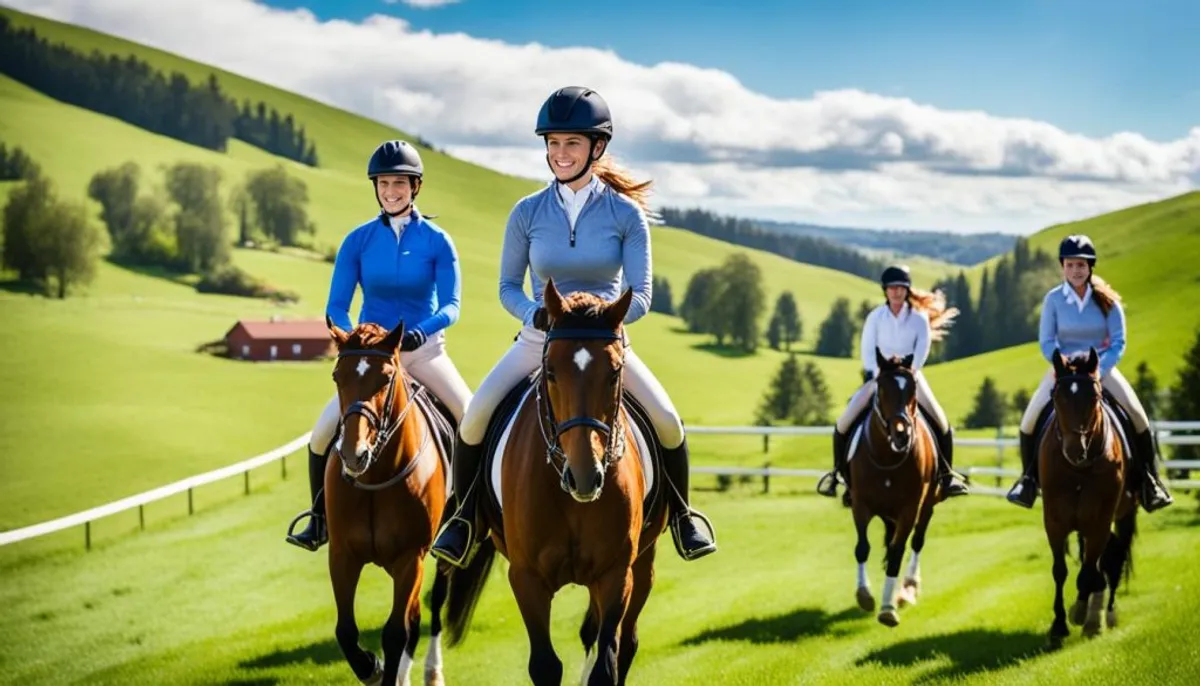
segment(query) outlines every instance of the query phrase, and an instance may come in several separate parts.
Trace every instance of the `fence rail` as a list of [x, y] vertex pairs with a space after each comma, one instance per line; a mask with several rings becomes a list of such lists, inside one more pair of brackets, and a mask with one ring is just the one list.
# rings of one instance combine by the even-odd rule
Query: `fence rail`
[[[245, 494], [250, 492], [249, 472], [275, 461], [280, 461], [282, 477], [287, 477], [286, 457], [306, 444], [312, 433], [307, 433], [275, 449], [229, 466], [191, 477], [133, 496], [49, 521], [0, 533], [0, 547], [83, 525], [85, 530], [85, 548], [91, 548], [91, 523], [99, 519], [137, 508], [139, 512], [139, 526], [144, 529], [144, 505], [186, 492], [188, 496], [188, 514], [194, 513], [193, 494], [195, 488], [239, 475], [243, 476]], [[997, 449], [997, 467], [970, 467], [965, 470], [968, 476], [993, 476], [998, 480], [995, 488], [972, 483], [973, 492], [989, 495], [1003, 495], [1006, 491], [998, 486], [1001, 477], [1018, 475], [1016, 470], [1001, 467], [1004, 448], [1017, 447], [1018, 439], [1005, 437], [1001, 426], [995, 438], [955, 437], [954, 445], [966, 447], [993, 447]], [[830, 436], [833, 426], [694, 426], [687, 429], [688, 433], [700, 435], [754, 435], [763, 437], [763, 452], [769, 451], [769, 436]], [[757, 476], [763, 479], [764, 491], [768, 490], [771, 477], [796, 477], [817, 478], [824, 474], [822, 470], [772, 467], [768, 464], [762, 468], [710, 466], [695, 466], [690, 469], [693, 473], [735, 476]], [[1165, 445], [1200, 445], [1200, 435], [1179, 435], [1175, 432], [1200, 431], [1200, 421], [1155, 421], [1152, 426], [1159, 433], [1159, 443]], [[1173, 469], [1200, 470], [1200, 461], [1166, 461], [1163, 466]], [[1200, 490], [1200, 480], [1176, 480], [1167, 482], [1172, 489]]]

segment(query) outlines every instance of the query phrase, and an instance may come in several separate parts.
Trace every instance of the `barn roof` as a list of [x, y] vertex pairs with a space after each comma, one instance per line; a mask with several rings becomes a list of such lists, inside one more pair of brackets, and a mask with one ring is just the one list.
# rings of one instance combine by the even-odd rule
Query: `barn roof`
[[229, 333], [241, 326], [250, 338], [258, 340], [330, 340], [330, 334], [324, 320], [318, 319], [310, 320], [272, 320], [266, 321], [240, 320]]

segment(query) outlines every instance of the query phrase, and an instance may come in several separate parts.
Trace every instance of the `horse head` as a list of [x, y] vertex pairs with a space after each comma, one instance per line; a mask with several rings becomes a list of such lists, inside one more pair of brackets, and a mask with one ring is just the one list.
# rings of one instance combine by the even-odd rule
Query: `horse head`
[[917, 406], [916, 389], [916, 381], [911, 367], [914, 357], [912, 353], [902, 358], [896, 357], [886, 358], [877, 346], [876, 351], [876, 359], [879, 371], [876, 377], [876, 388], [873, 411], [888, 432], [889, 442], [893, 452], [906, 453], [911, 450], [915, 440], [915, 427]]
[[632, 289], [627, 289], [616, 301], [607, 301], [588, 293], [581, 292], [563, 296], [549, 278], [544, 289], [544, 300], [549, 322], [543, 353], [542, 378], [539, 382], [539, 415], [551, 460], [562, 459], [561, 486], [578, 502], [592, 502], [600, 497], [608, 465], [618, 459], [623, 451], [623, 430], [619, 421], [623, 384], [624, 352], [623, 321], [632, 301]]
[[[342, 417], [342, 432], [336, 448], [346, 476], [356, 478], [366, 472], [376, 460], [380, 451], [398, 428], [407, 409], [407, 392], [397, 393], [396, 383], [407, 383], [399, 358], [399, 346], [405, 329], [402, 321], [391, 332], [373, 323], [361, 324], [349, 333], [339, 329], [327, 316], [326, 321], [338, 353], [332, 376], [336, 385]], [[397, 406], [397, 395], [402, 399]]]
[[[1056, 428], [1062, 440], [1063, 455], [1071, 463], [1080, 464], [1088, 460], [1092, 443], [1102, 428], [1102, 395], [1098, 354], [1095, 348], [1091, 347], [1086, 355], [1080, 354], [1066, 359], [1056, 347], [1052, 355], [1055, 374], [1055, 382], [1052, 392], [1052, 400], [1056, 417]], [[1078, 437], [1078, 442], [1070, 439]]]

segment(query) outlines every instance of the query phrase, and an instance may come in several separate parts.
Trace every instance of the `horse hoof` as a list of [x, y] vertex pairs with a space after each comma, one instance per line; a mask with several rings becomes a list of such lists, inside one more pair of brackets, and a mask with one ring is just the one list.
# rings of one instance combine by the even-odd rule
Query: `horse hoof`
[[1062, 648], [1064, 643], [1065, 637], [1051, 632], [1047, 638], [1047, 646], [1048, 650], [1055, 651]]
[[1082, 634], [1088, 638], [1093, 638], [1099, 635], [1102, 629], [1101, 625], [1097, 617], [1097, 621], [1088, 621], [1083, 625]]
[[373, 673], [368, 677], [359, 681], [365, 686], [381, 686], [383, 679], [383, 663], [378, 657], [374, 657], [375, 664]]
[[1106, 624], [1109, 629], [1115, 628], [1118, 624], [1117, 615], [1115, 609], [1106, 612]]
[[872, 595], [870, 589], [866, 587], [858, 587], [856, 594], [857, 603], [861, 609], [866, 612], [873, 612], [875, 608], [875, 600]]
[[877, 618], [880, 623], [890, 627], [896, 627], [900, 623], [900, 619], [894, 608], [884, 606]]
[[902, 608], [906, 606], [915, 606], [917, 603], [917, 588], [906, 581], [902, 586], [897, 595], [898, 605]]

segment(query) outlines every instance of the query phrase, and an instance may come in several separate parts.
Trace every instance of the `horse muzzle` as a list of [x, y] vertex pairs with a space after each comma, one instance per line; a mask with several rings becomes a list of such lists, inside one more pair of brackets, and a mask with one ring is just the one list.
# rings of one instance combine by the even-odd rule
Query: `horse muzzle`
[[[591, 473], [576, 478], [575, 472], [569, 465], [563, 470], [560, 484], [563, 490], [569, 494], [576, 501], [580, 503], [589, 503], [598, 500], [603, 489], [605, 472], [599, 464], [592, 463], [590, 469]], [[583, 471], [589, 471], [586, 466]]]
[[351, 454], [347, 455], [342, 445], [338, 445], [337, 452], [342, 464], [342, 471], [344, 475], [351, 478], [358, 478], [370, 468], [373, 458], [370, 447], [359, 442], [354, 448]]
[[893, 451], [900, 453], [907, 452], [912, 448], [915, 437], [914, 427], [912, 421], [905, 416], [899, 416], [892, 419], [889, 423], [889, 443]]

